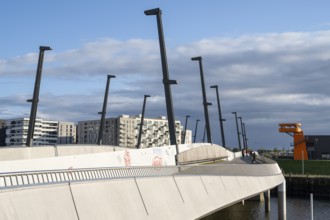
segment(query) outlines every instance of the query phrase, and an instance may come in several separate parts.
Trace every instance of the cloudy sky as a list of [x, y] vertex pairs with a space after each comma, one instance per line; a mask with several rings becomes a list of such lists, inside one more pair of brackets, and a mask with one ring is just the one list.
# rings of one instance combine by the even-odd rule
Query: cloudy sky
[[225, 1], [213, 0], [203, 1], [181, 0], [129, 0], [113, 1], [99, 0], [91, 1], [65, 0], [49, 1], [39, 0], [23, 1], [13, 0], [0, 2], [0, 118], [5, 119], [29, 116], [31, 105], [25, 101], [32, 98], [39, 50], [39, 46], [49, 46], [54, 50], [45, 52], [42, 79], [37, 117], [53, 120], [75, 121], [99, 119], [97, 112], [101, 112], [107, 74], [116, 75], [111, 81], [107, 117], [116, 117], [121, 114], [137, 115], [141, 113], [144, 93], [152, 96], [147, 100], [146, 117], [156, 117], [166, 114], [164, 92], [156, 20], [156, 16], [144, 16], [144, 10], [161, 7], [170, 78], [178, 81], [177, 85], [172, 85], [172, 92], [175, 118], [183, 123], [186, 115], [191, 115], [188, 121], [188, 128], [194, 131], [196, 119], [200, 119], [197, 140], [201, 141], [203, 135], [204, 115], [203, 111], [201, 86], [198, 63], [191, 61], [191, 57], [202, 56], [207, 97], [213, 105], [209, 107], [213, 142], [221, 143], [215, 89], [210, 89], [210, 85], [218, 85], [224, 122], [226, 142], [231, 148], [238, 145], [234, 116], [231, 112], [236, 111], [246, 125], [249, 146], [253, 148], [288, 148], [292, 140], [290, 136], [278, 132], [278, 124], [285, 122], [300, 122], [305, 133], [310, 135], [317, 134], [328, 135], [330, 124], [330, 88], [329, 84], [330, 62], [330, 2], [318, 0], [313, 1], [301, 0], [281, 0], [273, 1], [255, 0], [247, 1], [243, 0]]

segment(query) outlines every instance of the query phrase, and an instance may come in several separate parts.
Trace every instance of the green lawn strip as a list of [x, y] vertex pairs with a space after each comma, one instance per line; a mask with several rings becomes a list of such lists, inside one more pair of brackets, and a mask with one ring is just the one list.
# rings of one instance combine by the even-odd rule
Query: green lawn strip
[[[317, 175], [330, 175], [330, 161], [318, 160], [307, 160], [309, 161], [304, 161], [304, 174]], [[302, 161], [296, 160], [276, 159], [276, 161], [281, 169], [283, 170], [285, 174], [290, 174], [288, 173], [295, 174], [302, 174]]]

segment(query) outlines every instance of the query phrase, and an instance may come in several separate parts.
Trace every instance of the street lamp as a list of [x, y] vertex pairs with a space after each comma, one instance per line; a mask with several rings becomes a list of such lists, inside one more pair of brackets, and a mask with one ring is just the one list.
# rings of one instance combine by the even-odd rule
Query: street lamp
[[146, 101], [147, 98], [151, 96], [149, 95], [144, 95], [144, 100], [143, 104], [142, 113], [140, 125], [139, 131], [138, 142], [136, 148], [138, 149], [140, 148], [142, 133], [143, 124], [144, 120], [145, 109]]
[[198, 122], [201, 120], [197, 119], [196, 122], [195, 128], [194, 141], [192, 142], [196, 143], [196, 138], [197, 134]]
[[40, 86], [41, 82], [42, 70], [43, 65], [44, 51], [51, 50], [53, 50], [48, 46], [40, 46], [39, 49], [39, 56], [37, 69], [35, 81], [33, 97], [32, 99], [27, 100], [27, 102], [32, 102], [30, 115], [28, 133], [27, 137], [26, 146], [30, 147], [32, 146], [34, 133], [35, 123], [38, 105], [39, 97]]
[[237, 134], [238, 138], [239, 148], [241, 151], [241, 145], [240, 134], [238, 124], [237, 116], [237, 112], [233, 112], [231, 113], [235, 115], [236, 122]]
[[200, 70], [201, 84], [202, 88], [203, 100], [204, 112], [206, 125], [207, 137], [208, 143], [212, 143], [211, 133], [210, 126], [208, 111], [208, 105], [212, 105], [212, 104], [207, 102], [207, 98], [206, 95], [204, 79], [202, 63], [202, 57], [198, 56], [200, 57], [194, 57], [190, 59], [193, 61], [198, 61], [199, 63]]
[[224, 132], [223, 121], [224, 121], [226, 120], [222, 118], [222, 116], [220, 102], [219, 94], [218, 89], [218, 85], [214, 85], [209, 88], [215, 88], [216, 90], [217, 100], [218, 108], [219, 118], [220, 124], [220, 128], [222, 140], [222, 145], [225, 149], [226, 148], [225, 139]]
[[205, 143], [205, 138], [206, 128], [206, 124], [204, 127], [203, 137], [202, 142]]
[[242, 121], [242, 117], [241, 116], [237, 118], [241, 119], [240, 120], [241, 126], [241, 130], [243, 145], [243, 149], [247, 150], [245, 142], [245, 137], [244, 126]]
[[247, 140], [248, 142], [246, 130], [245, 123], [243, 123], [243, 127], [245, 139], [245, 148], [248, 149], [248, 143]]
[[107, 75], [107, 80], [105, 93], [104, 98], [103, 107], [102, 112], [98, 112], [98, 114], [101, 114], [101, 118], [99, 130], [98, 141], [98, 145], [102, 145], [103, 136], [103, 132], [104, 126], [105, 118], [107, 107], [108, 96], [110, 83], [110, 79], [116, 77], [113, 75]]
[[178, 166], [177, 156], [179, 153], [179, 151], [176, 139], [176, 135], [175, 120], [174, 116], [172, 100], [171, 89], [170, 85], [173, 84], [177, 84], [177, 80], [170, 80], [169, 77], [167, 61], [165, 44], [161, 17], [162, 11], [158, 8], [154, 8], [156, 9], [152, 9], [144, 11], [145, 15], [149, 16], [150, 15], [156, 15], [157, 19], [158, 32], [159, 38], [160, 51], [162, 67], [163, 77], [163, 81], [165, 93], [166, 103], [168, 121], [170, 136], [170, 141], [171, 145], [176, 145], [176, 163]]
[[190, 115], [186, 115], [185, 126], [184, 134], [182, 142], [182, 144], [185, 144], [186, 133], [187, 127], [188, 117], [189, 119]]

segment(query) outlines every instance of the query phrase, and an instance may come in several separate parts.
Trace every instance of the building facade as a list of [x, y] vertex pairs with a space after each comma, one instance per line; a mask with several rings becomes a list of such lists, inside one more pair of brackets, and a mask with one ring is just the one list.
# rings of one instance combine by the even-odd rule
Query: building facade
[[59, 120], [58, 125], [58, 137], [57, 144], [75, 144], [76, 142], [76, 127], [74, 123], [72, 122], [60, 122]]
[[[100, 124], [100, 120], [90, 120], [88, 121], [79, 121], [77, 127], [77, 143], [82, 144], [97, 144], [99, 131]], [[116, 145], [117, 141], [117, 136], [118, 136], [116, 132], [117, 128], [117, 119], [115, 118], [106, 118], [105, 121], [103, 137], [103, 143], [106, 144], [112, 145]]]
[[185, 135], [186, 136], [185, 139], [185, 143], [183, 144], [192, 144], [192, 130], [188, 130], [187, 128]]
[[330, 160], [330, 135], [305, 135], [305, 139], [308, 153], [309, 158], [312, 159], [317, 159]]
[[[40, 119], [36, 119], [35, 124], [35, 128], [33, 138], [33, 146], [41, 145], [39, 146], [46, 145], [53, 145], [61, 143], [62, 144], [66, 143], [69, 144], [75, 143], [74, 141], [76, 138], [76, 129], [73, 123], [69, 122], [62, 122], [47, 120]], [[5, 140], [6, 146], [26, 146], [27, 137], [29, 124], [29, 118], [18, 118], [14, 119], [10, 119], [6, 120], [6, 138]], [[62, 130], [58, 129], [62, 128]]]
[[6, 121], [1, 119], [0, 119], [0, 147], [5, 146], [6, 146], [5, 140], [6, 136]]
[[[116, 118], [106, 118], [105, 123], [103, 137], [103, 144], [107, 144], [112, 145], [132, 148], [136, 148], [137, 146], [141, 119], [141, 115], [136, 116], [122, 115]], [[143, 126], [142, 128], [141, 143], [140, 147], [143, 148], [170, 145], [170, 141], [168, 123], [167, 118], [163, 116], [158, 118], [144, 118]], [[98, 139], [98, 133], [100, 124], [100, 120], [93, 120], [89, 121], [82, 121], [78, 122], [78, 144], [96, 144]], [[176, 131], [177, 143], [181, 143], [181, 137], [182, 127], [179, 121], [175, 122], [176, 127]]]

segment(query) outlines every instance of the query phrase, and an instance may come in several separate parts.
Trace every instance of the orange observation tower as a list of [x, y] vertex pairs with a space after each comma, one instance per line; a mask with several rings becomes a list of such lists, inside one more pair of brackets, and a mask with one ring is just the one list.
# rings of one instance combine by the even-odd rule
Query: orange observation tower
[[279, 132], [288, 134], [294, 138], [294, 160], [308, 160], [308, 154], [305, 141], [304, 134], [301, 128], [301, 124], [299, 123], [283, 123], [279, 124], [280, 128], [279, 127]]

